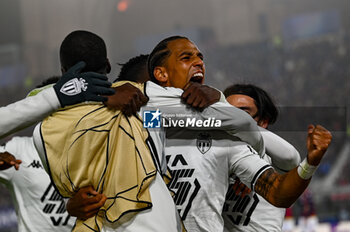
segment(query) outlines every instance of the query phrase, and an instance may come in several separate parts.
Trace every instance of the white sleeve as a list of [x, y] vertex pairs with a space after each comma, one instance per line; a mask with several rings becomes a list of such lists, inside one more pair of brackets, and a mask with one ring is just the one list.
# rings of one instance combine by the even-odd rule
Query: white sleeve
[[272, 168], [270, 164], [266, 161], [258, 156], [256, 151], [250, 147], [250, 146], [243, 142], [237, 141], [233, 141], [227, 149], [228, 154], [231, 154], [229, 159], [230, 169], [230, 174], [235, 174], [240, 180], [240, 181], [253, 190], [256, 182], [262, 173], [267, 169]]
[[[150, 99], [146, 107], [151, 107], [159, 109], [163, 112], [165, 112], [170, 115], [191, 115], [191, 118], [202, 121], [213, 118], [221, 121], [221, 125], [219, 128], [215, 125], [210, 125], [207, 127], [201, 127], [206, 130], [211, 129], [216, 129], [224, 130], [228, 133], [237, 137], [251, 145], [261, 156], [265, 153], [264, 148], [264, 143], [256, 123], [247, 113], [225, 102], [218, 102], [208, 107], [201, 112], [193, 109], [182, 103], [180, 97], [182, 93], [182, 90], [174, 88], [167, 88], [159, 87], [153, 83], [147, 82], [146, 95], [148, 95]], [[186, 129], [200, 129], [202, 128], [188, 127]]]
[[24, 128], [28, 127], [41, 120], [60, 107], [59, 101], [53, 87], [49, 87], [51, 88], [46, 89], [34, 96], [26, 98], [17, 102], [11, 104], [4, 107], [0, 107], [0, 139], [10, 134], [20, 130]]
[[[225, 130], [226, 132], [239, 138], [243, 141], [249, 144], [262, 156], [265, 152], [264, 146], [264, 142], [260, 133], [257, 125], [255, 120], [248, 114], [240, 109], [233, 106], [227, 103], [219, 102], [210, 106], [204, 110], [201, 114], [204, 119], [214, 117], [221, 120], [221, 130]], [[216, 127], [212, 129], [217, 129]], [[195, 112], [199, 113], [198, 111]]]
[[44, 141], [42, 140], [41, 133], [41, 127], [42, 121], [35, 126], [33, 133], [33, 140], [34, 146], [43, 165], [45, 171], [49, 174], [48, 164], [46, 158], [44, 145]]
[[218, 89], [214, 87], [210, 86], [210, 87], [215, 89], [220, 92], [220, 98], [218, 102], [222, 102], [227, 103], [226, 97], [225, 96], [222, 91], [221, 91]]
[[227, 101], [223, 93], [220, 91], [221, 96], [219, 102], [222, 102], [227, 103]]
[[266, 154], [270, 157], [272, 162], [272, 166], [277, 170], [281, 172], [287, 172], [292, 169], [298, 166], [301, 160], [299, 152], [295, 149], [293, 145], [292, 145], [282, 138], [274, 133], [263, 128], [259, 127], [262, 136], [265, 144]]
[[[10, 154], [14, 155], [16, 159], [21, 159], [21, 157], [16, 154], [14, 154], [16, 150], [16, 142], [13, 141], [17, 139], [16, 138], [15, 136], [13, 139], [8, 142], [7, 142], [5, 146], [0, 146], [0, 151], [1, 153], [5, 152], [9, 152]], [[0, 182], [6, 183], [10, 182], [16, 171], [14, 167], [10, 167], [10, 168], [3, 170], [0, 171]]]

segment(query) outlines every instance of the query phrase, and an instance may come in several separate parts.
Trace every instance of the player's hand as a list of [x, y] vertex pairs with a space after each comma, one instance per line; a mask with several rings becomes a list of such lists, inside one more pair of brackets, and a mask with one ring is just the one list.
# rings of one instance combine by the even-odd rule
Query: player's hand
[[194, 82], [189, 82], [185, 87], [184, 91], [181, 97], [184, 102], [194, 108], [201, 110], [219, 101], [221, 96], [221, 93], [217, 90], [211, 87]]
[[107, 100], [107, 97], [101, 95], [110, 95], [114, 94], [114, 90], [110, 88], [111, 84], [106, 76], [98, 73], [93, 72], [89, 72], [81, 73], [81, 70], [86, 66], [85, 62], [81, 61], [69, 69], [58, 81], [54, 86], [55, 91], [62, 107], [76, 104], [88, 101], [103, 102]]
[[140, 109], [141, 106], [145, 105], [148, 101], [149, 100], [139, 89], [132, 85], [128, 83], [122, 85], [115, 88], [115, 94], [111, 96], [109, 96], [107, 102], [106, 100], [105, 104], [108, 108], [112, 108], [120, 110], [127, 116], [130, 116], [137, 113]]
[[19, 166], [22, 162], [22, 161], [17, 159], [11, 154], [7, 152], [3, 152], [5, 153], [0, 153], [0, 170], [4, 170], [9, 168], [13, 166], [16, 170], [19, 170]]
[[332, 139], [332, 136], [330, 132], [326, 129], [320, 125], [309, 125], [308, 128], [307, 147], [308, 151], [307, 160], [310, 165], [316, 166], [320, 163], [322, 158], [330, 144]]
[[250, 189], [245, 185], [242, 183], [238, 177], [236, 177], [235, 180], [235, 182], [233, 186], [232, 187], [232, 188], [235, 193], [235, 195], [240, 195], [243, 199], [243, 197], [251, 192], [251, 189]]
[[103, 194], [101, 194], [95, 191], [92, 186], [88, 186], [82, 188], [71, 198], [69, 200], [66, 207], [69, 214], [83, 220], [85, 220], [96, 215], [98, 211], [104, 204], [107, 199], [107, 197]]

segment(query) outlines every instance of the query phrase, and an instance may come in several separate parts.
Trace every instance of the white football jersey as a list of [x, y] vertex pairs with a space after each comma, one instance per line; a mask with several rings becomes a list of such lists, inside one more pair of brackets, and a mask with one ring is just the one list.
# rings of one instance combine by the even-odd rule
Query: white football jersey
[[[234, 134], [240, 132], [240, 129], [245, 130], [252, 130], [251, 136], [242, 133], [242, 137], [250, 141], [260, 150], [264, 149], [262, 139], [256, 129], [250, 129], [254, 124], [247, 125], [246, 122], [250, 121], [250, 117], [244, 112], [227, 104], [219, 103], [201, 113], [194, 111], [182, 103], [180, 97], [183, 91], [176, 88], [164, 88], [151, 82], [147, 82], [145, 86], [145, 93], [149, 97], [149, 101], [146, 106], [141, 108], [141, 116], [146, 124], [145, 112], [152, 110], [156, 117], [157, 109], [163, 114], [172, 115], [178, 114], [185, 115], [192, 115], [198, 119], [206, 119], [214, 117], [220, 118], [223, 123], [220, 132], [216, 132], [222, 136], [229, 137], [228, 133]], [[184, 201], [182, 206], [177, 204], [177, 208], [180, 215], [184, 220], [184, 211], [188, 218], [184, 222], [185, 227], [188, 232], [197, 231], [203, 231], [204, 228], [209, 228], [205, 231], [223, 231], [223, 221], [221, 215], [225, 194], [227, 192], [229, 169], [229, 158], [227, 148], [220, 149], [221, 144], [215, 144], [218, 150], [225, 155], [217, 156], [213, 156], [212, 161], [219, 165], [217, 168], [223, 166], [227, 167], [216, 177], [220, 180], [217, 187], [220, 194], [213, 193], [214, 199], [208, 203], [207, 207], [202, 207], [201, 200], [209, 198], [203, 189], [211, 191], [212, 187], [204, 186], [203, 182], [210, 186], [215, 186], [217, 182], [213, 180], [208, 181], [208, 173], [204, 175], [204, 178], [199, 178], [203, 186], [197, 198], [190, 200], [189, 199], [195, 197], [197, 181], [185, 183], [190, 193], [180, 199]], [[168, 163], [172, 161], [175, 166], [179, 164], [178, 169], [183, 169], [181, 157], [173, 157], [169, 149], [173, 149], [168, 140], [165, 144], [165, 135], [169, 133], [163, 126], [155, 128], [149, 128], [149, 132], [151, 136], [154, 147], [153, 151], [157, 154], [155, 161], [162, 174], [166, 173]], [[247, 170], [232, 166], [232, 169], [247, 178], [247, 182], [252, 183], [254, 176], [258, 176], [257, 170], [264, 171], [261, 167], [266, 165], [268, 169], [267, 163], [258, 157], [246, 143], [236, 141], [233, 147], [237, 150], [232, 153], [242, 153], [243, 159], [237, 155], [231, 159], [231, 163], [241, 163], [245, 162], [245, 167], [250, 161], [249, 157], [253, 157], [258, 160], [252, 169]], [[166, 201], [161, 202], [161, 194], [156, 198], [151, 197], [157, 201], [153, 203], [152, 211], [159, 212], [163, 219], [159, 221], [156, 216], [149, 214], [145, 211], [138, 214], [132, 222], [127, 222], [120, 231], [148, 231], [150, 222], [155, 226], [161, 222], [166, 222], [164, 216], [173, 209], [160, 211], [158, 209], [162, 203], [164, 208], [168, 202]], [[185, 150], [194, 149], [201, 158], [202, 154], [198, 149], [194, 138], [191, 144], [181, 139], [180, 143]], [[191, 170], [187, 171], [185, 169], [184, 173], [180, 171], [184, 176], [180, 179], [173, 173], [170, 186], [178, 183], [176, 180], [183, 181], [183, 178], [188, 179], [187, 175], [191, 175]], [[188, 130], [185, 128], [180, 128], [181, 134], [178, 134], [179, 138], [183, 138], [183, 135], [191, 132], [197, 134], [202, 130]], [[187, 226], [187, 222], [191, 222], [190, 218], [201, 219], [198, 223], [194, 222], [195, 226]], [[113, 228], [110, 224], [109, 228], [105, 227], [103, 231], [119, 231], [120, 227]], [[209, 167], [202, 167], [210, 164], [205, 162], [196, 169], [205, 168]], [[179, 194], [175, 194], [175, 202], [178, 200], [181, 190]], [[216, 168], [212, 169], [210, 173], [215, 173]], [[214, 127], [208, 128], [214, 132]], [[178, 207], [184, 207], [183, 212]], [[201, 212], [206, 212], [203, 218]], [[196, 163], [189, 160], [190, 164]], [[151, 194], [154, 187], [150, 189]], [[175, 190], [172, 186], [170, 190]], [[188, 212], [192, 205], [193, 208]], [[177, 146], [174, 150], [178, 150]], [[231, 117], [234, 115], [238, 117]]]
[[[223, 212], [223, 216], [225, 224], [225, 232], [233, 231], [250, 232], [260, 231], [271, 232], [281, 232], [286, 209], [284, 208], [278, 208], [272, 205], [262, 197], [258, 195], [253, 191], [243, 197], [239, 194], [237, 195], [233, 190], [234, 179], [230, 177], [230, 185], [227, 194]], [[285, 172], [297, 166], [300, 161], [300, 156], [297, 150], [290, 144], [282, 138], [271, 132], [261, 128], [261, 133], [264, 139], [266, 146], [266, 150], [269, 155], [265, 155], [264, 159], [280, 172]]]
[[[167, 137], [166, 146], [159, 144], [160, 149], [164, 149], [163, 154], [159, 159], [164, 170], [164, 151], [168, 166], [172, 172], [172, 180], [169, 186], [175, 193], [175, 203], [186, 228], [189, 231], [223, 231], [223, 220], [221, 214], [229, 182], [229, 174], [235, 172], [246, 184], [254, 184], [259, 175], [268, 168], [270, 168], [269, 164], [259, 157], [251, 146], [230, 135], [235, 135], [251, 144], [263, 154], [264, 150], [263, 141], [255, 123], [248, 114], [226, 103], [221, 102], [214, 104], [201, 112], [196, 111], [181, 103], [182, 90], [170, 87], [164, 88], [151, 82], [146, 83], [146, 94], [150, 99], [147, 105], [142, 108], [142, 116], [146, 124], [144, 112], [151, 109], [155, 114], [158, 109], [162, 114], [160, 116], [174, 122], [183, 115], [185, 119], [191, 117], [197, 120], [208, 120], [216, 119], [221, 120], [221, 125], [218, 129], [212, 122], [206, 127], [189, 129], [180, 125], [176, 129], [160, 128], [149, 128], [150, 134], [164, 135], [164, 129]], [[162, 142], [163, 137], [158, 135], [158, 141]], [[213, 142], [209, 145], [207, 139]], [[217, 136], [213, 140], [212, 136]]]
[[24, 232], [32, 231], [35, 232], [60, 231], [58, 232], [71, 231], [76, 219], [68, 215], [65, 208], [65, 204], [62, 198], [56, 191], [50, 180], [49, 176], [45, 171], [34, 146], [32, 137], [15, 137], [3, 147], [0, 147], [0, 152], [8, 151], [18, 159], [23, 160], [18, 171], [12, 167], [6, 170], [0, 171], [0, 182], [4, 183], [10, 191], [15, 204], [18, 221], [18, 232]]
[[[243, 232], [254, 232], [258, 231], [273, 232], [280, 232], [281, 230], [285, 213], [285, 208], [278, 208], [272, 205], [263, 198], [253, 191], [243, 197], [239, 193], [237, 196], [233, 190], [234, 178], [230, 178], [230, 183], [228, 191], [226, 195], [225, 203], [222, 215], [224, 219], [225, 227], [225, 232], [234, 232], [238, 231]], [[265, 156], [264, 159], [271, 163], [269, 156]]]
[[[168, 138], [165, 150], [168, 166], [172, 171], [173, 179], [169, 186], [175, 193], [175, 202], [186, 227], [189, 231], [223, 231], [221, 210], [224, 204], [223, 198], [226, 194], [228, 177], [226, 173], [236, 173], [252, 190], [254, 182], [262, 171], [266, 170], [266, 164], [272, 164], [278, 170], [288, 170], [295, 167], [300, 161], [300, 155], [293, 146], [278, 136], [262, 128], [258, 128], [263, 136], [266, 149], [273, 158], [272, 162], [269, 156], [262, 155], [266, 162], [256, 161], [257, 157], [247, 155], [254, 153], [253, 149], [222, 132], [209, 131], [215, 129], [211, 127], [201, 131], [184, 130], [167, 129], [166, 133]], [[234, 128], [239, 128], [242, 121], [237, 120], [237, 114], [246, 112], [240, 111], [236, 112], [234, 107], [223, 103], [217, 103], [200, 113], [196, 112], [180, 103], [181, 90], [173, 88], [163, 88], [148, 82], [146, 91], [150, 96], [150, 101], [148, 105], [160, 110], [163, 114], [166, 113], [168, 117], [179, 115], [186, 115], [202, 119], [213, 118], [222, 119], [224, 123], [220, 130], [227, 129], [228, 133], [236, 135], [241, 139], [254, 144], [253, 142], [242, 135], [241, 131], [230, 128], [230, 124]], [[237, 203], [238, 210], [246, 213], [238, 217], [247, 216], [245, 222], [252, 226], [253, 231], [260, 226], [253, 226], [256, 222], [268, 224], [271, 231], [277, 231], [281, 226], [285, 210], [275, 207], [252, 191], [251, 201], [246, 196], [245, 201]], [[199, 154], [198, 150], [203, 153], [214, 154], [213, 159], [218, 161], [221, 157], [226, 157], [222, 162], [223, 168], [215, 162], [216, 166], [204, 159], [204, 163], [200, 162], [203, 155]], [[210, 175], [210, 181], [206, 180], [212, 168], [227, 171], [224, 176], [217, 171], [214, 175]], [[237, 170], [227, 168], [231, 161], [235, 163]], [[207, 134], [217, 136], [220, 139], [205, 139]], [[231, 153], [222, 148], [226, 146], [235, 151]], [[210, 170], [205, 175], [198, 170]], [[233, 160], [227, 158], [237, 152]], [[200, 183], [198, 176], [205, 176]], [[255, 219], [250, 221], [251, 213]], [[205, 190], [199, 190], [202, 185]], [[256, 207], [257, 201], [261, 203]], [[234, 161], [236, 157], [240, 161]], [[209, 193], [204, 191], [210, 189]], [[157, 129], [150, 129], [151, 132]]]
[[229, 184], [229, 176], [234, 173], [241, 178], [244, 183], [252, 188], [261, 173], [272, 167], [254, 151], [251, 146], [228, 134], [222, 131], [203, 131], [168, 129], [165, 151], [169, 169], [171, 170], [172, 180], [168, 185], [175, 194], [175, 203], [186, 228], [189, 231], [206, 231], [210, 232], [215, 231], [223, 231], [224, 227], [224, 222], [221, 216], [225, 199]]

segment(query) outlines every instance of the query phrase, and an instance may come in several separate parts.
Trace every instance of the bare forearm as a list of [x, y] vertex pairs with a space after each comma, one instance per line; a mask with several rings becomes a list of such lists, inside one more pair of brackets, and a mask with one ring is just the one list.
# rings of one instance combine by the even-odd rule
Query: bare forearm
[[291, 206], [298, 198], [304, 191], [307, 187], [311, 179], [305, 180], [299, 177], [297, 172], [297, 168], [295, 168], [287, 173], [282, 175], [277, 173], [274, 169], [269, 169], [264, 172], [259, 178], [255, 186], [255, 191], [260, 195], [265, 198], [268, 202], [277, 207], [287, 208]]
[[308, 127], [308, 133], [307, 142], [308, 152], [307, 159], [305, 159], [300, 163], [298, 167], [293, 169], [287, 173], [282, 175], [277, 173], [274, 169], [269, 169], [262, 173], [255, 185], [255, 191], [276, 207], [290, 207], [303, 192], [307, 188], [312, 176], [316, 170], [331, 141], [332, 137], [331, 133], [326, 129], [319, 125], [315, 126], [310, 124]]

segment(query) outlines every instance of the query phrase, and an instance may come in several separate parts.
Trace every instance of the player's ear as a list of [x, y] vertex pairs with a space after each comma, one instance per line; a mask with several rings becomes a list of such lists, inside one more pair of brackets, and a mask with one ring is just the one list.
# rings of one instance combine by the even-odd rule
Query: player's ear
[[154, 68], [153, 73], [154, 77], [156, 78], [160, 85], [161, 85], [167, 82], [168, 80], [168, 75], [165, 68], [166, 67], [158, 66]]
[[261, 127], [266, 129], [267, 128], [269, 124], [267, 119], [262, 119], [264, 120], [259, 120], [258, 125]]

